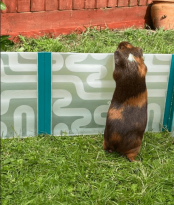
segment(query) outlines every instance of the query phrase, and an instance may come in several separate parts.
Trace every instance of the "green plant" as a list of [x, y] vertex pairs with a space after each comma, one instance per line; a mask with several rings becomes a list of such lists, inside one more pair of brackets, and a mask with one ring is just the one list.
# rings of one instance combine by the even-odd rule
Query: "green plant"
[[14, 48], [12, 48], [13, 51], [15, 47], [15, 51], [20, 52], [40, 52], [44, 51], [51, 52], [51, 51], [58, 52], [62, 49], [63, 45], [60, 43], [59, 38], [54, 39], [46, 36], [43, 37], [38, 39], [31, 38], [27, 38], [23, 36], [19, 35], [20, 42], [16, 44]]
[[9, 47], [14, 45], [14, 43], [8, 39], [11, 37], [7, 35], [2, 35], [4, 36], [0, 36], [0, 39], [1, 51], [5, 51], [9, 49]]
[[[0, 36], [0, 42], [1, 48], [0, 46], [1, 50], [1, 51], [5, 51], [11, 46], [14, 44], [13, 42], [9, 40], [10, 36], [8, 35], [2, 35], [4, 36]], [[0, 2], [0, 10], [5, 10], [6, 9], [6, 5], [2, 2]]]
[[0, 2], [0, 10], [5, 10], [6, 9], [6, 5], [2, 2]]
[[13, 51], [34, 52], [39, 52], [43, 51], [48, 52], [67, 52], [90, 53], [111, 53], [115, 52], [117, 45], [122, 41], [128, 41], [136, 46], [142, 47], [144, 53], [162, 53], [169, 54], [174, 53], [174, 30], [167, 30], [165, 31], [161, 29], [156, 31], [144, 29], [137, 29], [131, 28], [123, 30], [114, 30], [112, 31], [108, 29], [102, 30], [98, 30], [94, 27], [92, 28], [86, 28], [86, 31], [79, 34], [74, 33], [67, 35], [61, 35], [57, 37], [43, 36], [45, 37], [38, 37], [37, 39], [20, 36], [20, 41], [13, 46], [9, 48], [9, 51]]

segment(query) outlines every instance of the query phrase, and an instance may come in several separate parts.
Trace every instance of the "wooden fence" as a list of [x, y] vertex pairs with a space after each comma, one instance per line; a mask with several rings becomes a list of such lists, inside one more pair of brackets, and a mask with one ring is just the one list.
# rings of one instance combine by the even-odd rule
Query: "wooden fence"
[[145, 23], [151, 24], [150, 15], [150, 4], [153, 0], [65, 0], [2, 0], [8, 8], [6, 10], [1, 12], [1, 35], [7, 35], [15, 36], [21, 34], [27, 36], [43, 35], [46, 33], [51, 33], [56, 35], [64, 33], [69, 33], [76, 30], [80, 31], [84, 30], [84, 26], [90, 26], [109, 27], [110, 29], [119, 28], [125, 28], [133, 26], [140, 27], [144, 27]]

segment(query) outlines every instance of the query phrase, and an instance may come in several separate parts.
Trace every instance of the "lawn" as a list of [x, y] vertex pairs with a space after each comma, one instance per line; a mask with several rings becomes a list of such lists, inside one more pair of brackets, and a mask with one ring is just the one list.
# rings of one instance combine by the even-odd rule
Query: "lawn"
[[42, 51], [51, 52], [69, 52], [90, 53], [113, 53], [116, 49], [117, 45], [122, 41], [128, 41], [135, 46], [139, 46], [143, 48], [144, 53], [165, 53], [167, 54], [174, 53], [174, 30], [167, 30], [165, 31], [161, 29], [156, 31], [152, 30], [140, 29], [135, 29], [131, 28], [124, 30], [115, 30], [111, 31], [107, 29], [99, 31], [94, 28], [85, 30], [87, 31], [80, 34], [73, 33], [69, 35], [61, 35], [55, 38], [54, 37], [50, 38], [46, 36], [38, 38], [37, 40], [32, 38], [25, 38], [22, 36], [20, 36], [20, 42], [11, 47], [7, 48], [7, 51], [24, 52], [38, 52]]
[[[103, 135], [77, 136], [73, 137], [67, 136], [56, 137], [47, 135], [21, 139], [19, 138], [5, 139], [1, 139], [1, 204], [6, 205], [114, 205], [174, 205], [174, 140], [169, 133], [167, 131], [159, 133], [145, 132], [141, 150], [137, 158], [138, 162], [131, 163], [126, 159], [116, 153], [109, 154], [104, 152], [102, 147]], [[38, 52], [42, 51], [57, 52], [108, 53], [113, 53], [120, 41], [128, 41], [135, 46], [139, 46], [143, 48], [144, 53], [174, 53], [174, 31], [135, 29], [118, 30], [110, 31], [108, 29], [99, 31], [95, 29], [87, 29], [85, 33], [79, 34], [62, 35], [55, 38], [50, 38], [46, 36], [36, 39], [20, 37], [20, 41], [12, 46], [7, 46], [5, 51], [24, 52]]]
[[1, 140], [1, 196], [3, 205], [51, 205], [60, 204], [67, 205], [71, 204], [75, 205], [79, 204], [88, 205], [112, 205], [116, 204], [123, 205], [170, 205], [174, 204], [174, 140], [168, 132], [156, 133], [145, 133], [141, 151], [137, 158], [138, 162], [131, 163], [126, 159], [116, 153], [109, 154], [104, 152], [102, 148], [103, 135], [80, 136], [74, 137], [64, 136], [60, 137], [50, 136], [39, 136], [32, 138], [18, 139], [20, 138]]

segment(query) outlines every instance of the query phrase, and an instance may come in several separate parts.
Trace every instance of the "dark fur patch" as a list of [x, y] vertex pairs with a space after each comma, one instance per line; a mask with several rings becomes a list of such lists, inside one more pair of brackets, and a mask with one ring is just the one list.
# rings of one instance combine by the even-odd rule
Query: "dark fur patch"
[[138, 153], [140, 149], [143, 136], [146, 127], [147, 121], [147, 92], [145, 80], [147, 69], [146, 65], [144, 63], [142, 49], [134, 46], [127, 42], [121, 42], [118, 47], [114, 54], [115, 62], [115, 69], [113, 73], [113, 77], [116, 82], [116, 88], [114, 92], [110, 107], [108, 111], [104, 136], [103, 148], [108, 151], [116, 151], [126, 156], [130, 161], [134, 161], [134, 159]]

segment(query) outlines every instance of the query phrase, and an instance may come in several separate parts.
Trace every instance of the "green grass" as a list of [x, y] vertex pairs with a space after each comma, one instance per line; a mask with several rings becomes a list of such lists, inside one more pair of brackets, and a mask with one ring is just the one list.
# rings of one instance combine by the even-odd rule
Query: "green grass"
[[103, 151], [102, 147], [103, 135], [70, 137], [68, 136], [57, 137], [53, 136], [40, 136], [32, 138], [17, 139], [1, 139], [1, 191], [2, 205], [96, 205], [112, 205], [116, 204], [123, 205], [174, 205], [174, 148], [173, 139], [167, 131], [162, 133], [145, 133], [141, 150], [137, 158], [140, 162], [131, 163], [126, 159], [115, 153], [108, 154]]
[[120, 41], [128, 41], [135, 46], [142, 47], [144, 53], [165, 53], [167, 54], [174, 53], [174, 30], [167, 30], [165, 31], [161, 29], [155, 31], [143, 29], [135, 29], [131, 28], [124, 30], [115, 30], [111, 31], [108, 29], [98, 31], [96, 28], [90, 29], [92, 28], [87, 28], [86, 31], [80, 34], [73, 33], [69, 35], [61, 35], [55, 38], [50, 38], [45, 36], [37, 39], [20, 37], [20, 42], [11, 47], [8, 48], [7, 51], [36, 52], [44, 51], [49, 52], [69, 52], [92, 53], [113, 53], [118, 45]]

